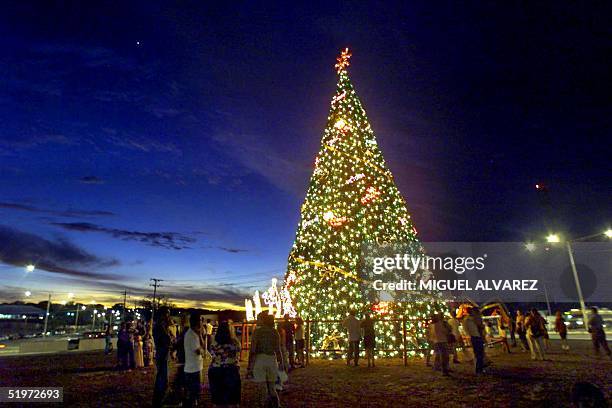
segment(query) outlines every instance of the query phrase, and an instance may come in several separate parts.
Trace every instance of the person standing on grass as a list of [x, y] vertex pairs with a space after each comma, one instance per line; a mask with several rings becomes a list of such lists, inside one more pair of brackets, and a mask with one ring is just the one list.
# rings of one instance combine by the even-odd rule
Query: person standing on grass
[[286, 345], [286, 332], [284, 328], [284, 326], [282, 322], [277, 324], [277, 330], [279, 334], [280, 342], [280, 346], [283, 363], [282, 365], [287, 368], [289, 367], [288, 356]]
[[361, 324], [360, 320], [355, 317], [355, 311], [351, 310], [348, 316], [343, 320], [343, 325], [348, 331], [348, 338], [349, 344], [347, 356], [347, 365], [351, 365], [351, 359], [355, 360], [354, 361], [354, 366], [358, 366], [359, 356], [359, 345], [361, 337]]
[[527, 331], [525, 325], [525, 316], [519, 308], [516, 315], [516, 330], [519, 337], [520, 342], [519, 344], [522, 350], [522, 351], [526, 352], [529, 348], [527, 337]]
[[474, 309], [471, 307], [468, 311], [468, 315], [462, 319], [462, 325], [465, 332], [470, 338], [471, 343], [475, 359], [475, 373], [479, 374], [483, 373], [484, 367], [484, 346], [483, 337], [474, 317]]
[[374, 325], [374, 322], [369, 314], [367, 314], [364, 319], [361, 323], [361, 327], [363, 331], [364, 337], [364, 347], [365, 349], [368, 367], [375, 367], [374, 351], [376, 342], [376, 337]]
[[425, 322], [425, 338], [427, 345], [427, 346], [424, 352], [425, 353], [424, 358], [425, 356], [425, 363], [427, 367], [431, 367], [431, 356], [434, 351], [434, 344], [430, 328], [433, 323], [431, 320], [429, 320]]
[[149, 367], [153, 361], [153, 349], [152, 326], [152, 322], [148, 321], [145, 325], [145, 331], [143, 337], [143, 353], [144, 367]]
[[112, 329], [110, 325], [111, 324], [107, 324], [105, 328], [105, 355], [107, 355], [111, 353], [113, 348], [112, 343]]
[[458, 358], [458, 352], [457, 350], [460, 346], [463, 350], [463, 340], [459, 329], [460, 323], [456, 317], [456, 311], [451, 309], [450, 312], [450, 316], [447, 322], [450, 328], [451, 328], [451, 332], [454, 338], [454, 342], [452, 342], [449, 346], [453, 356], [453, 364], [459, 364], [460, 362]]
[[186, 392], [185, 369], [185, 353], [184, 342], [185, 336], [189, 328], [189, 319], [187, 314], [181, 314], [180, 323], [176, 330], [176, 339], [174, 344], [176, 363], [176, 372], [171, 384], [170, 400], [178, 402], [183, 400]]
[[502, 350], [507, 353], [509, 354], [511, 353], [510, 348], [510, 346], [507, 339], [507, 332], [506, 334], [507, 327], [506, 325], [509, 320], [505, 319], [503, 315], [499, 315], [499, 319], [497, 321], [498, 338], [501, 340]]
[[274, 327], [274, 317], [262, 311], [257, 317], [257, 326], [252, 336], [247, 371], [247, 376], [252, 378], [258, 385], [258, 408], [279, 407], [280, 403], [275, 384], [278, 376], [279, 366], [284, 370], [281, 348], [280, 336], [278, 332]]
[[304, 328], [304, 324], [303, 320], [299, 317], [297, 317], [296, 322], [295, 334], [296, 356], [297, 364], [300, 368], [305, 366], [305, 345]]
[[136, 368], [140, 368], [144, 367], [144, 359], [143, 346], [142, 335], [143, 331], [139, 322], [133, 334], [134, 344], [134, 359]]
[[511, 312], [509, 312], [507, 323], [510, 334], [511, 343], [511, 347], [516, 347], [517, 345], [515, 333], [516, 331], [516, 323], [513, 317], [512, 316]]
[[156, 321], [153, 328], [153, 337], [155, 344], [156, 377], [154, 386], [153, 403], [153, 407], [161, 407], [167, 390], [168, 380], [168, 361], [174, 338], [171, 331], [172, 322], [171, 321], [169, 308], [164, 306], [159, 308]]
[[211, 319], [207, 319], [205, 327], [205, 331], [206, 349], [208, 351], [210, 350], [210, 346], [213, 340], [213, 334], [214, 328]]
[[544, 320], [536, 309], [531, 309], [525, 320], [525, 325], [527, 332], [527, 337], [531, 353], [531, 359], [534, 360], [539, 359], [543, 361], [545, 358], [543, 338], [544, 334]]
[[210, 349], [211, 357], [211, 363], [208, 371], [209, 387], [213, 405], [217, 407], [236, 407], [240, 404], [241, 396], [241, 383], [239, 361], [237, 356], [240, 351], [240, 343], [231, 332], [227, 321], [220, 322], [213, 342]]
[[555, 330], [559, 335], [561, 339], [562, 349], [564, 350], [568, 350], [570, 349], [569, 345], [567, 341], [567, 327], [561, 311], [557, 310], [556, 313], [555, 326]]
[[205, 349], [202, 341], [200, 315], [195, 312], [190, 315], [189, 320], [190, 328], [184, 334], [183, 344], [184, 362], [184, 370], [185, 396], [182, 407], [193, 407], [199, 405], [201, 382], [200, 378], [203, 367], [203, 356]]
[[544, 350], [547, 351], [551, 348], [551, 345], [548, 330], [548, 320], [540, 315], [538, 314], [541, 318], [543, 334], [543, 338]]
[[133, 334], [131, 330], [128, 322], [124, 322], [121, 324], [121, 328], [118, 334], [117, 347], [118, 351], [119, 365], [121, 369], [126, 370], [131, 369], [135, 367], [134, 354]]
[[449, 335], [451, 335], [451, 329], [444, 319], [442, 314], [434, 314], [428, 329], [431, 332], [429, 336], [433, 344], [434, 352], [435, 356], [434, 361], [434, 369], [442, 372], [445, 377], [449, 375], [449, 347], [448, 343]]
[[600, 347], [602, 347], [608, 356], [612, 359], [612, 353], [607, 343], [606, 335], [603, 328], [604, 328], [603, 320], [596, 307], [591, 307], [591, 314], [588, 320], [588, 331], [591, 335], [593, 345], [595, 354], [598, 356], [600, 355]]
[[284, 322], [282, 323], [282, 327], [285, 333], [285, 348], [287, 353], [289, 366], [289, 370], [293, 370], [295, 367], [295, 345], [294, 347], [295, 330], [294, 323], [290, 320], [290, 316], [288, 314], [284, 314]]

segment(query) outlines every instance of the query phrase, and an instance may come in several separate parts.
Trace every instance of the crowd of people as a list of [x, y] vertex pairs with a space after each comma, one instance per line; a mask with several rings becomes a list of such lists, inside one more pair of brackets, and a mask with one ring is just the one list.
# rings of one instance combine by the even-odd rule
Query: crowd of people
[[[138, 322], [123, 322], [120, 327], [117, 333], [117, 365], [119, 369], [126, 370], [148, 367], [152, 365], [153, 359], [153, 347], [152, 326], [150, 322], [146, 323], [140, 321]], [[112, 337], [113, 335], [111, 325], [106, 325], [104, 334], [105, 340], [105, 354], [110, 354], [113, 350]]]
[[[228, 321], [220, 321], [216, 329], [210, 320], [203, 322], [201, 315], [195, 312], [188, 316], [183, 315], [178, 325], [173, 324], [168, 307], [158, 309], [155, 322], [123, 322], [117, 334], [117, 357], [119, 370], [129, 370], [156, 365], [153, 403], [156, 407], [168, 402], [187, 407], [197, 406], [203, 386], [201, 380], [205, 360], [209, 360], [207, 383], [212, 403], [219, 407], [232, 407], [240, 405], [242, 388], [239, 361], [241, 345]], [[482, 374], [490, 363], [485, 352], [487, 345], [500, 344], [504, 352], [511, 353], [511, 346], [530, 353], [533, 360], [546, 360], [546, 352], [550, 347], [546, 321], [535, 308], [526, 313], [518, 309], [516, 315], [494, 312], [496, 328], [492, 319], [484, 319], [478, 306], [470, 306], [450, 311], [448, 317], [441, 313], [435, 313], [427, 323], [424, 339], [429, 348], [425, 350], [425, 363], [446, 376], [450, 375], [451, 356], [454, 364], [473, 361], [475, 374]], [[280, 406], [279, 393], [291, 370], [305, 366], [305, 330], [302, 318], [290, 319], [288, 314], [276, 324], [274, 316], [262, 311], [258, 316], [251, 339], [246, 376], [257, 384], [259, 407]], [[347, 332], [347, 365], [358, 366], [362, 340], [368, 367], [374, 367], [376, 342], [375, 320], [368, 314], [361, 321], [352, 310], [342, 323]], [[612, 358], [604, 330], [604, 323], [596, 308], [592, 308], [588, 323], [595, 353], [599, 354], [602, 349]], [[561, 350], [568, 351], [567, 326], [562, 314], [557, 311], [554, 328], [561, 338]], [[112, 352], [112, 332], [109, 325], [106, 329], [106, 355]], [[176, 373], [170, 382], [168, 366], [172, 359], [176, 364]]]
[[[499, 310], [494, 312], [496, 328], [491, 318], [485, 321], [478, 306], [462, 307], [459, 314], [452, 309], [447, 317], [442, 313], [434, 313], [427, 323], [425, 338], [428, 348], [424, 351], [427, 366], [431, 366], [431, 358], [433, 353], [434, 361], [433, 368], [446, 376], [451, 372], [450, 366], [451, 356], [454, 364], [460, 364], [459, 354], [461, 351], [464, 361], [474, 361], [475, 374], [482, 374], [490, 363], [485, 354], [486, 346], [500, 345], [504, 353], [511, 353], [511, 347], [519, 347], [524, 352], [529, 352], [532, 360], [547, 360], [546, 352], [551, 348], [546, 319], [534, 308], [525, 313], [519, 309], [514, 317]], [[374, 326], [374, 322], [368, 314], [363, 320], [356, 319], [355, 312], [350, 312], [343, 324], [347, 331], [347, 364], [359, 365], [360, 345], [362, 337], [369, 368], [374, 366], [374, 350], [376, 342]], [[599, 355], [602, 348], [611, 359], [612, 355], [607, 343], [603, 319], [594, 306], [587, 323], [595, 354]], [[562, 350], [569, 351], [570, 347], [567, 341], [567, 325], [562, 313], [558, 310], [555, 317], [554, 330], [559, 334]]]
[[[202, 371], [205, 360], [210, 360], [207, 374], [210, 397], [212, 404], [219, 407], [232, 407], [240, 405], [241, 395], [241, 381], [239, 359], [241, 345], [228, 321], [221, 321], [215, 329], [209, 319], [205, 324], [198, 313], [191, 313], [188, 323], [184, 316], [179, 326], [174, 330], [168, 308], [160, 308], [152, 331], [155, 347], [156, 378], [154, 387], [153, 406], [162, 406], [163, 401], [180, 402], [182, 406], [190, 407], [197, 406], [200, 398]], [[266, 313], [262, 313], [258, 316], [256, 328], [252, 334], [247, 371], [247, 377], [258, 384], [258, 401], [262, 407], [279, 406], [278, 390], [291, 370], [304, 366], [304, 325], [301, 319], [291, 320], [288, 315], [276, 326], [274, 317]], [[173, 354], [176, 361], [176, 373], [173, 380], [169, 382], [168, 364]]]

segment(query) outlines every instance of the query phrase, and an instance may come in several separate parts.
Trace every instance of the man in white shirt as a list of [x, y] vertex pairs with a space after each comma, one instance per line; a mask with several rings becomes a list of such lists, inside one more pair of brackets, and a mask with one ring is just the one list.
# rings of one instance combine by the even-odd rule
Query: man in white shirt
[[184, 370], [185, 376], [185, 383], [187, 391], [186, 399], [183, 406], [191, 407], [198, 405], [200, 394], [200, 374], [203, 368], [203, 354], [205, 350], [202, 344], [201, 331], [200, 315], [194, 312], [190, 317], [190, 328], [185, 334], [184, 340], [185, 360]]
[[462, 326], [466, 334], [470, 336], [473, 351], [475, 358], [475, 370], [476, 374], [482, 374], [484, 367], [484, 344], [482, 336], [475, 317], [477, 313], [473, 308], [470, 308], [467, 316], [464, 317], [462, 321]]
[[343, 325], [348, 331], [348, 337], [349, 345], [347, 359], [347, 365], [350, 365], [351, 359], [354, 358], [354, 365], [358, 367], [359, 353], [359, 344], [361, 337], [361, 324], [360, 320], [355, 317], [355, 311], [350, 310], [348, 317], [343, 321]]

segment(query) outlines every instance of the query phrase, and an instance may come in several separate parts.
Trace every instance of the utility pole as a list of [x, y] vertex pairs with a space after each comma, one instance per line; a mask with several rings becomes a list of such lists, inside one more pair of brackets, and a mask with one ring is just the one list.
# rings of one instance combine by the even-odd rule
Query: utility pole
[[127, 320], [126, 302], [127, 296], [127, 290], [124, 290], [124, 294], [123, 309], [123, 322], [126, 322]]
[[156, 307], [156, 300], [157, 288], [161, 286], [163, 286], [158, 283], [164, 280], [163, 279], [153, 278], [151, 278], [150, 281], [154, 282], [148, 286], [152, 286], [154, 288], [153, 292], [152, 311], [152, 320], [154, 320], [155, 313]]

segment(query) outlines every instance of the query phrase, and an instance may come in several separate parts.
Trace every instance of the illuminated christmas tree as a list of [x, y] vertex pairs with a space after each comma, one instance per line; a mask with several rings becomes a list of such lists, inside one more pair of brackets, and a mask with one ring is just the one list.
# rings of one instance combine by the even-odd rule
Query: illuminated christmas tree
[[[431, 299], [416, 299], [407, 295], [392, 302], [385, 302], [368, 292], [369, 283], [361, 277], [360, 270], [364, 264], [363, 247], [364, 243], [408, 243], [416, 253], [422, 250], [405, 203], [386, 165], [363, 107], [348, 76], [347, 69], [351, 55], [347, 48], [340, 55], [335, 66], [338, 76], [336, 93], [333, 98], [319, 153], [315, 159], [314, 170], [301, 212], [296, 238], [289, 256], [285, 281], [299, 315], [306, 320], [343, 320], [350, 310], [356, 310], [358, 318], [369, 312], [376, 318], [406, 318], [411, 345], [405, 345], [413, 356], [424, 340], [422, 334], [422, 324], [415, 319], [429, 317], [434, 310], [443, 310], [443, 304]], [[378, 355], [399, 355], [401, 349], [402, 323], [380, 322], [376, 326]], [[312, 349], [321, 348], [344, 331], [339, 324], [313, 324], [311, 333]]]

